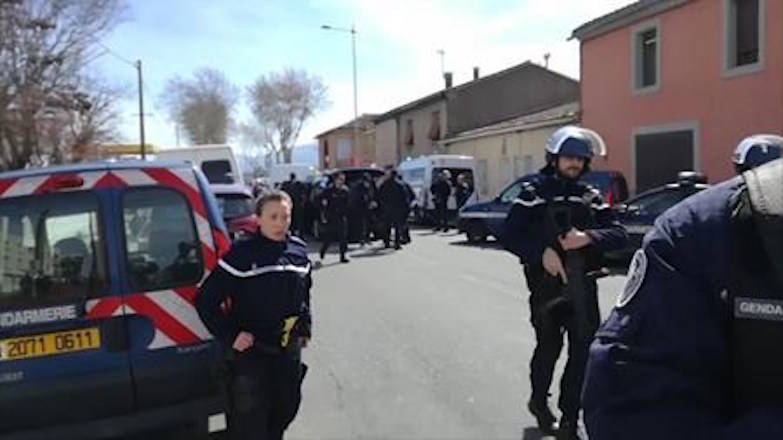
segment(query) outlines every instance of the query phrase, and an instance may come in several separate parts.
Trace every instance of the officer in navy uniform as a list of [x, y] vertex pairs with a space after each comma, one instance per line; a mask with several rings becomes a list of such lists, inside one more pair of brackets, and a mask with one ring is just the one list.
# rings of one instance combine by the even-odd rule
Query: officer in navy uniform
[[199, 315], [208, 329], [226, 348], [230, 373], [229, 384], [231, 407], [229, 414], [229, 430], [233, 439], [282, 439], [285, 430], [295, 417], [301, 401], [301, 384], [307, 367], [301, 362], [301, 349], [307, 345], [311, 335], [310, 290], [312, 282], [306, 244], [298, 238], [289, 235], [292, 202], [287, 194], [281, 191], [273, 190], [259, 196], [256, 207], [260, 231], [249, 239], [236, 242], [201, 286], [196, 302]]
[[[535, 331], [537, 343], [530, 364], [532, 395], [527, 406], [537, 420], [540, 429], [546, 433], [557, 432], [558, 439], [577, 439], [581, 389], [588, 349], [600, 319], [596, 294], [597, 290], [594, 274], [600, 271], [603, 251], [622, 248], [627, 243], [627, 234], [597, 190], [578, 179], [587, 171], [595, 151], [603, 152], [605, 148], [600, 136], [590, 130], [569, 126], [557, 130], [547, 142], [547, 165], [536, 178], [525, 184], [506, 220], [504, 246], [519, 257], [524, 268], [530, 295], [531, 322]], [[559, 405], [562, 415], [558, 428], [547, 402], [556, 362], [562, 349], [564, 331], [568, 336], [568, 361], [561, 381]]]
[[347, 249], [348, 219], [350, 200], [350, 193], [348, 188], [345, 183], [347, 178], [344, 173], [340, 172], [335, 176], [333, 185], [326, 189], [322, 197], [321, 202], [327, 222], [326, 233], [320, 251], [320, 260], [322, 261], [331, 244], [335, 242], [339, 242], [340, 263], [346, 263], [350, 262], [346, 256]]
[[760, 134], [747, 137], [738, 144], [732, 157], [732, 161], [734, 165], [737, 174], [741, 174], [751, 169], [781, 157], [783, 149], [783, 138], [777, 135], [765, 134]]
[[583, 397], [586, 425], [591, 440], [628, 439], [783, 439], [783, 350], [779, 344], [783, 336], [783, 160], [778, 159], [688, 198], [659, 217], [632, 260], [627, 281], [608, 320], [603, 324], [591, 346]]

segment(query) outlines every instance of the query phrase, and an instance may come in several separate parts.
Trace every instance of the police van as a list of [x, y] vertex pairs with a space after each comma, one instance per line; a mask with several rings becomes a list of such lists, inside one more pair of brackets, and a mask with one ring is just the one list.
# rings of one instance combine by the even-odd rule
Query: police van
[[[476, 162], [472, 156], [454, 155], [427, 155], [412, 159], [407, 159], [399, 164], [398, 171], [404, 181], [410, 185], [414, 193], [412, 212], [415, 222], [420, 223], [434, 218], [435, 204], [430, 190], [431, 186], [441, 172], [448, 170], [451, 175], [451, 181], [452, 187], [456, 185], [457, 177], [461, 174], [465, 176], [465, 180], [473, 191], [467, 202], [478, 202], [478, 196], [475, 190]], [[448, 209], [453, 214], [458, 208], [453, 191], [448, 203]]]
[[35, 169], [0, 174], [0, 415], [0, 438], [83, 439], [136, 435], [148, 439], [163, 430], [177, 438], [204, 438], [227, 429], [220, 366], [221, 352], [193, 308], [198, 283], [216, 266], [219, 256], [229, 248], [226, 229], [204, 175], [190, 164], [155, 162], [106, 163]]

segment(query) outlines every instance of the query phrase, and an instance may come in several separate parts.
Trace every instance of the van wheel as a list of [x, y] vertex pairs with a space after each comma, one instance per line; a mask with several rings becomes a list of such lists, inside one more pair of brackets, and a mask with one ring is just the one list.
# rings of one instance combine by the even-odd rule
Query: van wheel
[[466, 233], [468, 242], [473, 243], [482, 243], [486, 241], [487, 235], [484, 227], [481, 223], [475, 221], [470, 223], [467, 227]]

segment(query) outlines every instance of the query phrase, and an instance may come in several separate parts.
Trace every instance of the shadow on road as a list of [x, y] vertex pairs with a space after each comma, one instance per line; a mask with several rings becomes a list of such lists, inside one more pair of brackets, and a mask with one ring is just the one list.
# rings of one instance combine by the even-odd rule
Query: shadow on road
[[337, 266], [343, 264], [338, 260], [339, 261], [335, 261], [328, 263], [324, 264], [320, 261], [316, 261], [313, 265], [312, 267], [312, 271], [317, 271], [329, 268], [330, 267]]
[[505, 250], [499, 242], [495, 241], [487, 241], [479, 243], [473, 243], [466, 240], [461, 240], [463, 241], [458, 241], [449, 243], [451, 246], [468, 247], [497, 250], [503, 251]]
[[392, 248], [384, 248], [383, 246], [377, 247], [365, 249], [362, 253], [354, 253], [349, 255], [350, 258], [364, 258], [379, 257], [392, 254], [396, 251]]
[[523, 433], [522, 440], [537, 440], [554, 439], [554, 436], [547, 436], [542, 433], [537, 427], [525, 427]]

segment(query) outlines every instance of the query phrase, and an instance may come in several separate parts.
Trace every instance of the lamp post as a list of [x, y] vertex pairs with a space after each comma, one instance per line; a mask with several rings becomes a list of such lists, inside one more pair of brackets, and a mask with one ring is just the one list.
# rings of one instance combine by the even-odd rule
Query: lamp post
[[352, 24], [351, 28], [343, 28], [326, 25], [321, 26], [322, 29], [347, 33], [351, 33], [352, 53], [353, 75], [353, 100], [354, 110], [353, 133], [355, 151], [358, 152], [360, 147], [359, 142], [359, 131], [358, 108], [358, 96], [357, 73], [356, 41], [357, 32], [354, 25]]

